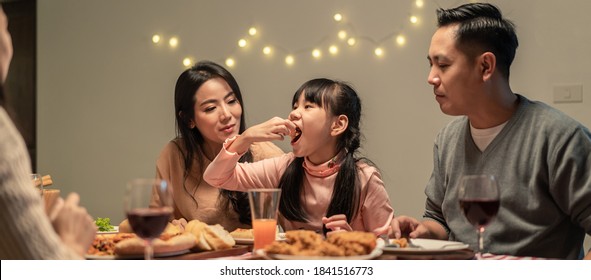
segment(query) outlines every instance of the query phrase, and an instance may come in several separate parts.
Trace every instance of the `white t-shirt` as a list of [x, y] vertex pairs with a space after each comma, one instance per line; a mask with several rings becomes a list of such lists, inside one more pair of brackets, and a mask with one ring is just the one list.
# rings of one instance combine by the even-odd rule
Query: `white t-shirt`
[[470, 129], [472, 137], [476, 145], [482, 153], [487, 147], [500, 132], [507, 123], [508, 122], [503, 123], [494, 127], [483, 129], [479, 129], [475, 128], [470, 124]]

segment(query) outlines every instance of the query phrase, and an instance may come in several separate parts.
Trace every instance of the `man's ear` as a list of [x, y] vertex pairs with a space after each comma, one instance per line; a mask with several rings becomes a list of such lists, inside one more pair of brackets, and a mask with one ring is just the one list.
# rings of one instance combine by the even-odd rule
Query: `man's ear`
[[332, 122], [331, 129], [331, 136], [337, 136], [343, 133], [347, 129], [348, 125], [348, 117], [345, 115], [339, 115], [333, 123]]
[[482, 77], [483, 81], [486, 81], [490, 79], [494, 73], [496, 69], [496, 56], [491, 52], [484, 52], [480, 57], [480, 65], [482, 73]]

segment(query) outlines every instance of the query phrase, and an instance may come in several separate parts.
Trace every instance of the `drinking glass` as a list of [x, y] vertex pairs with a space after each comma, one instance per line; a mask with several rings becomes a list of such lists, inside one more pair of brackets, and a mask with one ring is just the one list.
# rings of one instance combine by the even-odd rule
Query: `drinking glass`
[[34, 173], [29, 175], [33, 184], [36, 190], [39, 192], [40, 196], [43, 196], [43, 187], [42, 178], [40, 174]]
[[254, 251], [261, 249], [275, 241], [276, 237], [277, 219], [278, 209], [281, 191], [280, 189], [253, 189], [248, 191], [249, 202], [251, 210], [254, 240], [253, 252]]
[[[172, 188], [166, 180], [154, 179], [135, 179], [128, 182], [124, 203], [124, 209], [130, 225], [134, 233], [145, 241], [145, 249], [144, 256], [147, 261], [154, 258], [152, 241], [162, 233], [167, 225], [172, 213]], [[151, 204], [152, 193], [158, 194], [159, 200]]]
[[471, 224], [476, 227], [478, 235], [478, 253], [482, 253], [484, 249], [483, 240], [483, 235], [486, 227], [496, 216], [500, 205], [499, 194], [499, 190], [497, 182], [493, 175], [466, 175], [462, 177], [459, 189], [459, 203], [464, 215]]

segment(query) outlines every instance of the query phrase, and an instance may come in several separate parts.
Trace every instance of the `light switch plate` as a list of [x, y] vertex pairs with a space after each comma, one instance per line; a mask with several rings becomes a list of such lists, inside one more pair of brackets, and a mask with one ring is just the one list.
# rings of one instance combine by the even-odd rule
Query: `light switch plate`
[[555, 85], [553, 90], [554, 96], [554, 103], [575, 103], [582, 102], [582, 94], [583, 92], [581, 84], [574, 84], [570, 85]]

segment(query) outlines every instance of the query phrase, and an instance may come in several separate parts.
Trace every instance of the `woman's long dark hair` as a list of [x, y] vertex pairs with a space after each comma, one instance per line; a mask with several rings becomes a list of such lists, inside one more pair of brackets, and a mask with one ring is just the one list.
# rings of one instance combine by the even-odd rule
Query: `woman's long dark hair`
[[[185, 166], [183, 184], [183, 188], [193, 199], [196, 205], [197, 202], [185, 184], [187, 177], [192, 173], [193, 161], [196, 159], [199, 167], [199, 181], [196, 187], [201, 183], [203, 173], [205, 169], [204, 162], [205, 154], [204, 147], [205, 141], [203, 136], [197, 128], [190, 128], [190, 124], [195, 114], [196, 92], [204, 83], [214, 78], [221, 78], [226, 81], [234, 93], [242, 108], [239, 133], [242, 133], [245, 129], [245, 113], [244, 104], [240, 89], [235, 79], [230, 72], [221, 66], [211, 61], [200, 61], [190, 68], [184, 71], [178, 78], [175, 88], [175, 107], [176, 129], [176, 137], [183, 143], [186, 153], [182, 153]], [[248, 200], [246, 193], [223, 190], [220, 193], [222, 203], [219, 205], [221, 209], [228, 209], [228, 202], [239, 215], [239, 221], [244, 224], [251, 224], [251, 215]], [[241, 157], [240, 162], [251, 162], [253, 158], [251, 152], [249, 151]], [[184, 150], [179, 147], [180, 151]]]
[[[303, 84], [296, 92], [292, 100], [292, 104], [296, 104], [300, 96], [304, 94], [305, 100], [324, 107], [328, 113], [334, 116], [346, 115], [348, 119], [348, 124], [347, 128], [337, 141], [337, 151], [344, 154], [336, 179], [331, 200], [326, 213], [327, 217], [337, 214], [345, 214], [349, 223], [357, 214], [359, 204], [361, 188], [358, 176], [357, 159], [355, 154], [360, 145], [361, 132], [360, 134], [361, 102], [356, 92], [351, 86], [344, 82], [327, 79], [314, 79]], [[279, 209], [282, 215], [289, 220], [303, 222], [308, 222], [308, 215], [302, 209], [301, 201], [304, 173], [303, 158], [296, 158], [290, 164], [281, 178], [279, 186], [282, 190]]]

